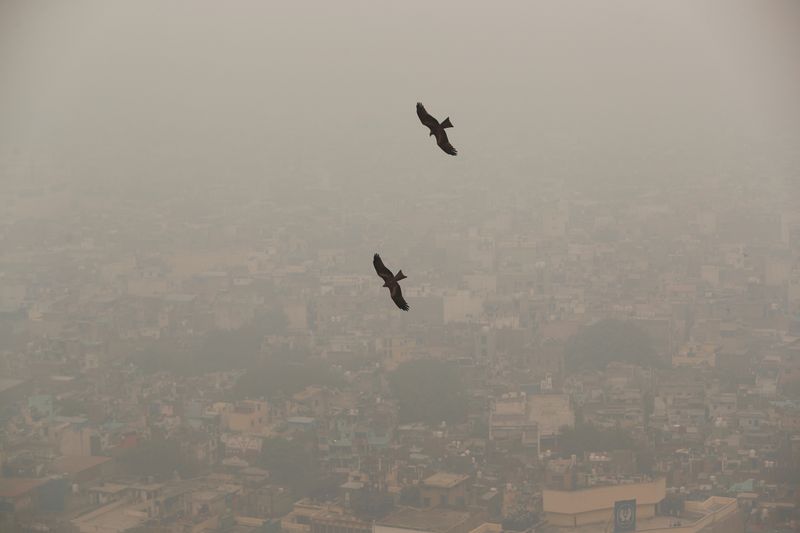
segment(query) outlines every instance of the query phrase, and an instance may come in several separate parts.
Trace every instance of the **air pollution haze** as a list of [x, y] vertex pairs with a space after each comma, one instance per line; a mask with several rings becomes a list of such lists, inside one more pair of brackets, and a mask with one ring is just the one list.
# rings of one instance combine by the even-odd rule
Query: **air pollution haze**
[[125, 0], [0, 0], [0, 531], [15, 533], [580, 533], [636, 531], [734, 532], [796, 531], [800, 524], [800, 12], [797, 0], [635, 0], [473, 2]]

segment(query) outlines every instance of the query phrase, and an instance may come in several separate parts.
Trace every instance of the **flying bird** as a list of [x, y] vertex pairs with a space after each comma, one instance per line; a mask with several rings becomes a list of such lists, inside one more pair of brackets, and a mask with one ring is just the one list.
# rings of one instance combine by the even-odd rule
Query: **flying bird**
[[375, 253], [373, 260], [373, 264], [377, 273], [384, 281], [383, 287], [389, 288], [391, 298], [394, 302], [401, 310], [408, 311], [409, 307], [408, 303], [404, 300], [399, 283], [399, 281], [407, 278], [400, 269], [395, 276], [383, 263], [378, 253]]
[[422, 124], [429, 128], [430, 132], [429, 136], [435, 136], [437, 144], [445, 153], [455, 156], [457, 153], [456, 149], [450, 144], [445, 129], [454, 127], [448, 117], [441, 123], [427, 112], [421, 103], [416, 103], [417, 114]]

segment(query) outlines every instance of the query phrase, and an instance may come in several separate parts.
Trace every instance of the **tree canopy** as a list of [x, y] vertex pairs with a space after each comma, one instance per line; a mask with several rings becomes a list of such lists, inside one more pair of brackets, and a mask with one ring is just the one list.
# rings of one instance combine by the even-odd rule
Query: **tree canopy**
[[165, 371], [178, 375], [196, 375], [247, 367], [257, 364], [260, 360], [261, 346], [264, 336], [282, 331], [285, 327], [286, 319], [282, 311], [277, 309], [258, 313], [250, 323], [234, 331], [218, 330], [211, 331], [187, 346], [172, 338], [158, 339], [129, 360], [135, 364], [146, 373]]
[[248, 369], [247, 373], [240, 377], [233, 391], [233, 396], [238, 399], [258, 397], [269, 397], [281, 394], [292, 394], [301, 390], [310, 385], [329, 386], [338, 386], [344, 383], [341, 375], [333, 371], [324, 361], [314, 360], [299, 360], [295, 361], [290, 358], [283, 358], [268, 358]]
[[264, 354], [261, 348], [265, 336], [283, 330], [286, 320], [281, 310], [274, 310], [258, 314], [252, 322], [240, 329], [231, 331], [217, 330], [210, 332], [188, 345], [171, 338], [158, 339], [129, 360], [135, 364], [145, 373], [164, 371], [181, 376], [191, 376], [237, 369], [247, 369], [246, 373], [240, 378], [233, 391], [234, 399], [273, 396], [277, 394], [291, 394], [311, 385], [323, 385], [336, 386], [342, 383], [342, 377], [331, 369], [330, 365], [322, 361], [310, 359], [306, 353], [285, 347], [275, 349], [274, 353]]
[[785, 384], [781, 387], [781, 392], [787, 397], [791, 398], [800, 399], [800, 380], [798, 381], [792, 381]]
[[418, 507], [421, 505], [421, 493], [419, 487], [415, 485], [409, 485], [403, 487], [400, 492], [399, 499], [400, 505]]
[[527, 531], [539, 521], [539, 515], [531, 511], [521, 511], [504, 518], [501, 524], [504, 531]]
[[176, 472], [183, 477], [194, 477], [202, 467], [181, 452], [178, 441], [173, 439], [165, 439], [161, 437], [156, 437], [134, 448], [125, 451], [117, 457], [117, 463], [120, 467], [121, 472], [128, 475], [145, 476], [154, 476], [160, 479], [164, 479]]
[[620, 429], [605, 429], [596, 427], [591, 424], [579, 424], [572, 428], [563, 427], [558, 442], [562, 455], [566, 456], [575, 455], [580, 457], [586, 452], [624, 450], [635, 449], [635, 444], [631, 436], [626, 432]]
[[365, 520], [374, 520], [382, 517], [392, 510], [394, 503], [392, 495], [387, 492], [382, 492], [367, 490], [363, 490], [352, 493], [350, 505], [355, 515]]
[[299, 498], [308, 495], [320, 495], [335, 492], [341, 481], [325, 475], [315, 457], [315, 439], [310, 434], [291, 439], [276, 437], [266, 439], [263, 444], [259, 464], [270, 472], [271, 480], [290, 489], [294, 496]]
[[646, 367], [658, 366], [659, 362], [651, 340], [648, 334], [633, 322], [614, 320], [603, 320], [583, 328], [567, 342], [566, 351], [566, 366], [569, 371], [573, 371], [585, 369], [603, 369], [612, 361], [636, 364]]
[[401, 364], [389, 377], [390, 388], [398, 402], [400, 423], [423, 422], [434, 425], [442, 422], [459, 423], [464, 421], [467, 413], [466, 398], [463, 385], [455, 366], [446, 362], [433, 359], [418, 359]]

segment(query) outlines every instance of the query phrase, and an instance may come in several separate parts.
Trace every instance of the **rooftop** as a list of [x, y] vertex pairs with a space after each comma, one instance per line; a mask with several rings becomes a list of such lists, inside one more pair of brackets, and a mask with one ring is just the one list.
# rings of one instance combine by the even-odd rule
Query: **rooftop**
[[67, 455], [55, 459], [51, 465], [51, 467], [54, 472], [66, 474], [73, 474], [87, 470], [101, 464], [107, 463], [112, 460], [109, 456], [87, 456]]
[[90, 487], [88, 491], [94, 492], [98, 492], [112, 494], [118, 493], [124, 491], [130, 487], [128, 485], [112, 483], [106, 483], [96, 486]]
[[[636, 531], [646, 531], [650, 533], [668, 533], [672, 531], [679, 531], [683, 533], [699, 533], [706, 530], [705, 528], [715, 523], [720, 524], [730, 525], [729, 519], [735, 519], [734, 515], [738, 510], [736, 498], [712, 497], [703, 502], [689, 502], [683, 512], [678, 517], [658, 515], [647, 518], [637, 518]], [[602, 521], [575, 527], [561, 527], [553, 525], [546, 526], [542, 533], [606, 533], [609, 529], [609, 521]], [[675, 529], [679, 522], [681, 528]]]
[[288, 423], [295, 424], [311, 424], [315, 423], [316, 419], [312, 417], [298, 416], [290, 417], [286, 419]]
[[380, 521], [376, 522], [376, 526], [399, 528], [438, 533], [445, 533], [468, 521], [472, 514], [467, 511], [460, 511], [442, 508], [420, 509], [405, 507], [400, 507]]
[[0, 392], [11, 389], [15, 387], [24, 383], [24, 381], [22, 380], [8, 378], [4, 378], [0, 377]]
[[469, 479], [469, 476], [460, 474], [442, 473], [437, 473], [427, 478], [423, 481], [424, 485], [429, 487], [444, 488], [452, 488]]
[[127, 505], [124, 500], [121, 500], [102, 507], [80, 516], [74, 519], [72, 523], [82, 529], [90, 528], [96, 531], [125, 531], [143, 525], [147, 520], [147, 515], [143, 510], [142, 505]]
[[657, 504], [666, 497], [666, 486], [664, 477], [650, 482], [634, 483], [594, 487], [586, 489], [569, 491], [544, 489], [543, 494], [543, 508], [546, 513], [573, 515], [613, 508], [616, 501], [632, 498], [636, 498], [638, 505]]
[[47, 483], [48, 479], [30, 478], [0, 478], [0, 498], [9, 498], [11, 499], [19, 497]]

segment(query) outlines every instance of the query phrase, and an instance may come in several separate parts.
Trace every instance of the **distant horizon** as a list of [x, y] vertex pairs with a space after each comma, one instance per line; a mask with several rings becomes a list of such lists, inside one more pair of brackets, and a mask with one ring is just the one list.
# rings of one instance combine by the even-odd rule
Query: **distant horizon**
[[[222, 8], [214, 2], [171, 3], [86, 1], [74, 3], [9, 1], [0, 6], [0, 94], [0, 151], [21, 150], [72, 181], [156, 183], [204, 181], [245, 185], [257, 181], [328, 179], [338, 187], [390, 184], [411, 175], [433, 180], [503, 179], [510, 171], [535, 180], [549, 176], [576, 181], [613, 180], [694, 181], [708, 176], [771, 175], [798, 181], [800, 130], [800, 6], [779, 0], [768, 9], [752, 2], [636, 2], [624, 0], [568, 6], [560, 2], [510, 3], [499, 9], [481, 3], [429, 4], [413, 2], [387, 7], [350, 1], [306, 7], [248, 2]], [[439, 157], [421, 131], [413, 110], [416, 101], [424, 101], [431, 111], [454, 119], [451, 137], [461, 154], [452, 161]]]

